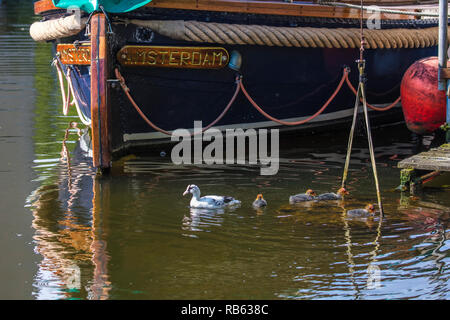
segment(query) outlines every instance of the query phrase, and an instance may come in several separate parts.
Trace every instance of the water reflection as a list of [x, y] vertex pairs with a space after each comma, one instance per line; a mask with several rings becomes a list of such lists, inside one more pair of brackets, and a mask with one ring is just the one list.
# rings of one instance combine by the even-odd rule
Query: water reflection
[[[374, 197], [373, 186], [366, 184], [369, 164], [362, 161], [351, 173], [353, 179], [349, 184], [350, 196], [340, 201], [313, 202], [289, 206], [287, 196], [311, 186], [320, 192], [331, 191], [340, 179], [340, 167], [335, 161], [341, 157], [328, 155], [318, 165], [313, 161], [284, 158], [278, 177], [260, 177], [256, 167], [174, 166], [165, 158], [133, 156], [119, 162], [111, 177], [95, 177], [87, 153], [80, 148], [83, 134], [71, 123], [64, 135], [60, 160], [52, 174], [57, 174], [56, 183], [42, 185], [35, 193], [33, 204], [36, 249], [43, 257], [37, 277], [37, 297], [98, 299], [119, 298], [179, 298], [320, 299], [437, 298], [448, 297], [449, 256], [448, 225], [450, 204], [439, 192], [412, 197], [389, 191], [383, 192], [386, 215], [383, 219], [377, 214], [373, 217], [351, 218], [345, 214], [347, 210], [362, 207]], [[242, 200], [241, 208], [212, 210], [188, 208], [188, 200], [180, 195], [189, 183], [201, 185], [207, 193], [232, 193]], [[386, 186], [397, 182], [389, 155], [399, 150], [386, 148], [386, 153], [383, 180]], [[260, 212], [251, 207], [254, 194], [263, 191], [269, 206]], [[79, 286], [73, 279], [78, 269], [80, 276]], [[68, 143], [70, 138], [77, 144]]]
[[[223, 222], [223, 214], [225, 213], [225, 209], [209, 209], [189, 208], [190, 216], [183, 216], [182, 230], [189, 231], [203, 231], [210, 232], [210, 227], [215, 226], [220, 227]], [[196, 236], [191, 234], [190, 236]]]
[[[74, 298], [105, 299], [109, 298], [110, 284], [107, 264], [109, 259], [106, 242], [103, 238], [103, 219], [104, 201], [108, 195], [108, 191], [103, 189], [100, 181], [96, 178], [90, 165], [90, 159], [85, 157], [82, 151], [78, 150], [70, 154], [67, 148], [67, 141], [71, 130], [77, 137], [81, 137], [81, 132], [73, 122], [66, 131], [62, 144], [61, 158], [58, 166], [59, 176], [56, 184], [50, 184], [41, 186], [33, 193], [33, 197], [29, 199], [34, 217], [32, 226], [35, 230], [35, 249], [43, 258], [39, 265], [39, 270], [36, 276], [36, 291], [35, 295], [37, 299], [60, 299]], [[74, 156], [78, 152], [78, 156]]]
[[[84, 126], [73, 124], [77, 119], [75, 110], [61, 117], [61, 101], [56, 75], [51, 68], [51, 47], [47, 44], [34, 44], [26, 35], [32, 9], [28, 1], [28, 7], [19, 12], [0, 10], [0, 30], [19, 36], [3, 37], [9, 59], [0, 63], [1, 71], [28, 76], [27, 83], [36, 103], [24, 111], [33, 113], [33, 132], [29, 137], [34, 146], [32, 164], [36, 178], [29, 184], [38, 185], [26, 201], [33, 215], [34, 247], [41, 259], [34, 280], [34, 296], [39, 299], [346, 299], [449, 298], [450, 231], [448, 227], [450, 207], [449, 189], [431, 190], [412, 198], [393, 191], [399, 182], [397, 161], [415, 152], [416, 143], [402, 125], [373, 131], [386, 216], [382, 219], [377, 216], [361, 219], [348, 219], [345, 210], [363, 207], [376, 198], [371, 178], [369, 158], [365, 143], [355, 142], [348, 185], [350, 196], [343, 202], [311, 203], [294, 206], [288, 205], [288, 196], [312, 188], [319, 193], [334, 191], [340, 184], [347, 137], [345, 132], [282, 140], [279, 175], [262, 177], [257, 166], [174, 166], [159, 149], [156, 156], [130, 156], [115, 164], [111, 177], [97, 177], [90, 164], [88, 135]], [[231, 194], [242, 201], [241, 208], [211, 211], [188, 208], [189, 200], [180, 195], [193, 182], [210, 194]], [[250, 206], [258, 193], [262, 193], [269, 204], [264, 210], [255, 210]], [[0, 90], [22, 92], [21, 84], [3, 78]], [[25, 53], [27, 63], [18, 64], [17, 52]]]

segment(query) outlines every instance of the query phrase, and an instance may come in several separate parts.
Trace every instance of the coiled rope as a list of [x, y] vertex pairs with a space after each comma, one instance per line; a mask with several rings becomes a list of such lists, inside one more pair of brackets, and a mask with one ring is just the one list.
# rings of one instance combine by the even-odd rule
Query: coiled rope
[[[174, 21], [154, 20], [122, 19], [121, 21], [150, 29], [164, 36], [179, 40], [202, 43], [213, 43], [235, 45], [251, 45], [310, 48], [360, 48], [360, 28], [323, 28], [301, 27], [282, 27], [217, 23], [211, 23], [195, 21]], [[438, 45], [438, 27], [418, 29], [365, 29], [365, 49], [423, 48]]]
[[[251, 45], [312, 48], [359, 48], [359, 28], [324, 28], [302, 27], [279, 27], [260, 25], [249, 25], [201, 22], [196, 21], [160, 20], [118, 19], [122, 22], [148, 28], [163, 35], [174, 39], [202, 43], [214, 43], [236, 45]], [[419, 29], [406, 29], [402, 28], [373, 30], [367, 29], [365, 35], [367, 49], [423, 48], [438, 45], [438, 27]], [[85, 28], [86, 18], [77, 19], [75, 15], [42, 22], [34, 22], [30, 28], [30, 34], [35, 41], [48, 41], [75, 35]]]
[[70, 15], [72, 16], [45, 21], [34, 22], [30, 27], [30, 34], [32, 38], [36, 41], [47, 41], [71, 36], [75, 35], [85, 28], [86, 24], [87, 18], [81, 18], [74, 15]]

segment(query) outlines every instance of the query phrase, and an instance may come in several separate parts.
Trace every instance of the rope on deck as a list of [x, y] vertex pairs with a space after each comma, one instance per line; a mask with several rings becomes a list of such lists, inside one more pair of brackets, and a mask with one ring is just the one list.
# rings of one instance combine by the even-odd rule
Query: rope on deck
[[[213, 43], [235, 45], [251, 45], [289, 47], [320, 48], [359, 48], [359, 28], [323, 28], [301, 27], [279, 27], [259, 25], [248, 25], [172, 20], [165, 21], [161, 20], [148, 20], [126, 19], [121, 21], [148, 28], [163, 35], [174, 39], [202, 43]], [[366, 29], [365, 36], [367, 49], [423, 48], [438, 45], [438, 27], [420, 29]], [[73, 15], [67, 17], [46, 21], [33, 23], [30, 28], [30, 35], [36, 41], [47, 41], [71, 36], [76, 34], [85, 28], [86, 18], [79, 20]]]
[[[287, 47], [320, 48], [360, 48], [360, 28], [323, 28], [301, 27], [280, 27], [257, 25], [245, 25], [175, 20], [177, 21], [151, 20], [125, 19], [122, 22], [148, 28], [160, 34], [174, 39], [202, 43], [213, 43], [233, 45], [253, 45]], [[434, 46], [438, 45], [438, 27], [420, 29], [365, 29], [366, 49], [374, 49], [421, 48]]]
[[30, 34], [32, 38], [36, 41], [48, 41], [71, 36], [78, 34], [81, 30], [85, 28], [86, 24], [87, 18], [80, 18], [75, 15], [70, 16], [52, 20], [35, 22], [30, 26]]
[[439, 17], [439, 13], [437, 12], [410, 11], [398, 10], [393, 9], [389, 9], [385, 7], [378, 7], [373, 5], [371, 6], [364, 6], [352, 4], [337, 2], [323, 0], [319, 0], [317, 4], [322, 5], [349, 8], [372, 12], [376, 12], [388, 14], [393, 14], [410, 15], [422, 17]]

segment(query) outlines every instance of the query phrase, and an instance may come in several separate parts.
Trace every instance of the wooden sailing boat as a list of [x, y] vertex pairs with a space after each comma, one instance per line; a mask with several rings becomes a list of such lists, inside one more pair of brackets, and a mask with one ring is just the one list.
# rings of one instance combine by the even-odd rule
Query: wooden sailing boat
[[[281, 1], [193, 0], [154, 0], [126, 12], [111, 12], [106, 4], [80, 13], [56, 7], [51, 0], [35, 1], [35, 13], [43, 18], [31, 27], [30, 32], [36, 41], [53, 41], [57, 52], [55, 61], [63, 76], [68, 79], [78, 112], [84, 123], [92, 128], [94, 166], [104, 169], [109, 168], [113, 159], [138, 147], [170, 142], [170, 132], [178, 128], [192, 128], [195, 120], [201, 120], [204, 127], [212, 124], [222, 130], [229, 128], [276, 128], [310, 133], [319, 129], [332, 130], [350, 121], [354, 102], [354, 87], [358, 81], [356, 66], [360, 43], [360, 2], [355, 0], [328, 2]], [[398, 121], [400, 81], [405, 70], [416, 60], [437, 54], [438, 32], [437, 1], [384, 0], [380, 1], [364, 1], [363, 13], [366, 45], [367, 98], [373, 109], [373, 121], [383, 123]], [[366, 7], [374, 4], [380, 7]]]

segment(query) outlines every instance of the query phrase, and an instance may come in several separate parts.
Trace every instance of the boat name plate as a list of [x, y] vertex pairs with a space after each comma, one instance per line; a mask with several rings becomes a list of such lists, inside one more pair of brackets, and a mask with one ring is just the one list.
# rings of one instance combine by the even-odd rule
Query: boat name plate
[[126, 66], [157, 67], [177, 68], [200, 69], [219, 69], [227, 66], [229, 59], [229, 53], [225, 48], [217, 47], [185, 47], [163, 46], [139, 46], [129, 45], [122, 48], [117, 54], [117, 58], [121, 65]]
[[90, 45], [86, 45], [84, 44], [80, 45], [70, 44], [57, 44], [57, 50], [61, 63], [68, 65], [72, 64], [75, 65], [90, 65], [91, 61], [91, 49]]

